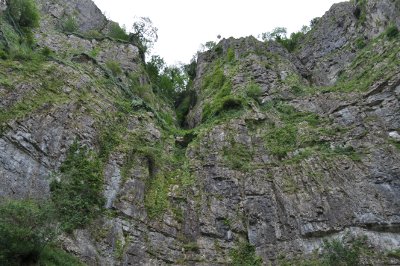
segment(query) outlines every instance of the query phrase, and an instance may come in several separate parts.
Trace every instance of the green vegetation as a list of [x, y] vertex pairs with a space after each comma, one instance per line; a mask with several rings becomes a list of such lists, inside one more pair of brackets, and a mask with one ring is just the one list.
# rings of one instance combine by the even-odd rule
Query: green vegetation
[[354, 11], [354, 14], [355, 16], [358, 20], [357, 24], [360, 25], [364, 24], [366, 20], [366, 13], [367, 15], [366, 8], [367, 0], [352, 0], [355, 1], [356, 7]]
[[202, 89], [204, 93], [208, 96], [213, 96], [211, 100], [204, 105], [202, 115], [202, 121], [204, 122], [213, 118], [233, 112], [241, 110], [245, 107], [246, 103], [244, 97], [240, 96], [235, 96], [231, 94], [232, 89], [232, 85], [230, 80], [225, 76], [221, 64], [221, 62], [217, 62], [213, 70], [210, 74], [206, 76], [202, 85]]
[[7, 2], [8, 6], [6, 12], [9, 14], [11, 22], [16, 24], [23, 29], [28, 29], [38, 27], [39, 25], [40, 16], [39, 11], [34, 0], [8, 0]]
[[235, 52], [233, 48], [229, 48], [227, 52], [226, 58], [227, 62], [231, 63], [234, 62], [235, 58]]
[[[265, 147], [271, 155], [275, 156], [280, 160], [284, 160], [288, 162], [296, 163], [314, 154], [318, 154], [324, 156], [346, 156], [354, 161], [361, 161], [361, 156], [352, 146], [337, 146], [333, 148], [324, 140], [324, 136], [329, 137], [333, 137], [340, 133], [338, 129], [330, 128], [320, 128], [327, 122], [313, 113], [297, 111], [294, 107], [280, 101], [264, 106], [268, 111], [276, 114], [280, 121], [269, 124], [264, 136]], [[289, 153], [294, 153], [288, 158]]]
[[[297, 111], [295, 108], [282, 102], [277, 102], [270, 105], [271, 110], [276, 112], [283, 123], [277, 125], [273, 125], [267, 132], [265, 136], [265, 141], [266, 149], [273, 155], [281, 159], [285, 157], [290, 152], [292, 152], [302, 147], [306, 147], [310, 145], [314, 145], [317, 141], [313, 139], [303, 138], [298, 134], [300, 125], [300, 123], [306, 123], [304, 126], [313, 130], [316, 130], [316, 126], [320, 125], [320, 119], [316, 114]], [[314, 134], [307, 135], [304, 137], [310, 137]]]
[[114, 254], [117, 259], [120, 260], [123, 258], [124, 248], [123, 242], [119, 239], [117, 239], [115, 245], [115, 247]]
[[396, 258], [396, 259], [400, 260], [400, 249], [397, 249], [393, 250], [387, 253], [389, 254], [386, 254], [390, 257]]
[[84, 37], [90, 39], [100, 39], [104, 38], [104, 35], [100, 32], [96, 30], [91, 30], [89, 31], [85, 33], [84, 32]]
[[281, 159], [286, 156], [289, 152], [294, 151], [297, 147], [297, 128], [292, 125], [284, 125], [286, 126], [270, 129], [265, 136], [266, 143], [266, 147], [271, 154], [276, 156]]
[[316, 251], [311, 256], [311, 258], [297, 258], [289, 260], [281, 257], [278, 261], [278, 265], [283, 266], [297, 265], [302, 266], [338, 266], [336, 265], [350, 266], [361, 265], [361, 257], [369, 257], [371, 254], [371, 250], [369, 250], [366, 244], [367, 238], [365, 237], [359, 237], [348, 241], [341, 239], [325, 240], [322, 246], [322, 251], [319, 255]]
[[74, 16], [68, 16], [63, 23], [63, 25], [62, 26], [64, 31], [70, 33], [76, 32], [78, 30], [78, 26], [79, 26]]
[[158, 174], [149, 181], [148, 188], [146, 192], [145, 201], [145, 205], [149, 218], [152, 219], [159, 217], [163, 213], [169, 208], [168, 192], [169, 186], [168, 181], [164, 175]]
[[56, 233], [56, 224], [54, 218], [54, 210], [48, 204], [26, 200], [16, 201], [9, 200], [0, 203], [0, 265], [14, 265], [29, 264], [38, 260], [47, 244], [54, 240]]
[[223, 152], [224, 157], [228, 164], [232, 169], [243, 170], [250, 170], [250, 164], [252, 160], [253, 154], [252, 149], [240, 143], [234, 142], [232, 141], [230, 147], [224, 149]]
[[256, 102], [260, 103], [260, 98], [262, 95], [262, 90], [260, 86], [258, 84], [254, 83], [250, 83], [246, 88], [246, 93], [247, 97], [254, 99]]
[[[177, 125], [185, 127], [185, 118], [191, 106], [195, 105], [196, 95], [193, 90], [190, 89], [194, 78], [196, 65], [193, 60], [189, 65], [173, 66], [167, 66], [162, 58], [158, 56], [152, 56], [151, 60], [146, 63], [146, 71], [152, 83], [152, 90], [157, 96], [162, 99], [171, 106], [175, 108], [177, 121]], [[143, 85], [135, 84], [134, 88], [143, 88]], [[148, 93], [152, 91], [147, 89]], [[143, 99], [148, 102], [146, 99], [140, 96]]]
[[349, 245], [344, 244], [341, 240], [336, 239], [331, 241], [325, 241], [323, 247], [323, 257], [322, 262], [323, 260], [324, 265], [334, 266], [335, 265], [346, 265], [350, 266], [355, 265], [359, 265], [360, 261], [361, 249], [365, 246], [363, 239], [358, 239]]
[[41, 266], [82, 266], [85, 265], [78, 260], [78, 259], [71, 255], [67, 253], [63, 250], [53, 245], [47, 245], [43, 250], [38, 260], [37, 264]]
[[118, 23], [114, 23], [116, 22], [112, 23], [111, 24], [109, 28], [108, 36], [114, 39], [122, 41], [129, 41], [129, 36], [125, 28], [121, 28]]
[[201, 45], [202, 49], [201, 47], [201, 51], [206, 51], [215, 49], [217, 45], [217, 43], [213, 41], [207, 41], [206, 43]]
[[275, 28], [272, 32], [266, 32], [261, 34], [261, 38], [265, 41], [274, 40], [279, 43], [283, 46], [290, 52], [292, 52], [296, 50], [301, 40], [305, 38], [305, 34], [312, 28], [307, 26], [303, 26], [301, 31], [290, 34], [290, 38], [287, 37], [287, 29], [283, 27], [279, 27]]
[[[219, 93], [219, 97], [223, 97], [228, 95], [231, 91], [231, 88], [230, 83], [227, 83], [224, 88], [223, 87], [227, 79], [226, 78], [224, 74], [222, 66], [216, 65], [212, 73], [206, 76], [203, 82], [202, 88], [206, 93], [210, 94], [214, 94]], [[221, 90], [222, 87], [223, 89]]]
[[197, 252], [199, 251], [199, 247], [197, 243], [195, 242], [191, 242], [184, 244], [183, 247], [185, 250], [186, 251]]
[[[151, 219], [160, 219], [166, 210], [173, 210], [178, 219], [179, 221], [182, 215], [177, 209], [174, 210], [173, 204], [170, 200], [168, 195], [170, 187], [177, 185], [179, 190], [174, 193], [185, 194], [187, 189], [195, 184], [195, 178], [191, 175], [186, 159], [180, 156], [174, 160], [176, 161], [165, 161], [163, 166], [156, 175], [151, 178], [146, 184], [145, 205], [148, 216]], [[172, 169], [168, 171], [167, 167]], [[160, 160], [158, 156], [158, 160]]]
[[207, 103], [204, 107], [203, 109], [202, 120], [204, 122], [208, 120], [213, 117], [219, 116], [219, 115], [228, 113], [228, 111], [235, 111], [240, 110], [245, 106], [245, 102], [243, 98], [231, 95], [230, 95], [219, 98], [215, 98], [211, 103]]
[[0, 38], [0, 56], [2, 59], [27, 60], [37, 59], [37, 54], [33, 52], [33, 48], [35, 48], [35, 42], [34, 35], [31, 30], [39, 25], [39, 12], [35, 3], [33, 0], [16, 0], [14, 1], [9, 1], [7, 10], [0, 16], [0, 29], [2, 33], [2, 38]]
[[356, 45], [357, 49], [361, 49], [360, 50], [367, 46], [367, 45], [364, 38], [362, 37], [358, 38], [357, 38], [355, 42], [355, 47]]
[[51, 182], [51, 198], [55, 205], [61, 220], [62, 228], [70, 233], [73, 229], [84, 227], [100, 214], [104, 205], [103, 190], [103, 180], [102, 165], [100, 160], [94, 152], [90, 151], [85, 147], [81, 147], [76, 140], [71, 147], [66, 159], [63, 163], [60, 168], [62, 175], [59, 180], [56, 179]]
[[239, 243], [236, 249], [232, 250], [230, 254], [233, 266], [261, 266], [262, 264], [262, 259], [256, 255], [254, 246], [247, 242], [241, 242], [243, 243]]
[[[36, 77], [40, 77], [41, 86], [40, 90], [27, 93], [27, 95], [15, 104], [8, 108], [5, 108], [0, 111], [0, 125], [3, 125], [11, 119], [19, 119], [24, 117], [46, 104], [51, 104], [63, 102], [66, 99], [60, 91], [64, 81], [53, 75], [48, 75], [47, 71], [52, 71], [52, 68], [44, 65], [41, 59], [23, 62], [23, 64], [7, 61], [0, 62], [6, 69], [12, 69], [14, 74], [18, 75], [22, 75], [25, 73], [29, 73], [32, 75], [36, 75]], [[36, 81], [31, 81], [31, 79], [27, 79], [34, 85]]]
[[106, 64], [107, 68], [111, 71], [112, 75], [116, 77], [122, 74], [122, 72], [123, 72], [120, 64], [116, 61], [114, 61], [110, 60], [106, 62]]
[[399, 36], [399, 30], [396, 25], [393, 24], [391, 25], [386, 29], [385, 34], [389, 39], [393, 39]]
[[138, 47], [144, 62], [145, 54], [149, 53], [152, 48], [154, 44], [158, 39], [158, 33], [157, 35], [158, 30], [153, 24], [149, 17], [140, 17], [134, 22], [133, 27], [133, 32], [130, 36], [130, 41]]
[[[292, 92], [296, 95], [311, 95], [320, 93], [335, 92], [341, 92], [345, 93], [354, 92], [364, 92], [368, 90], [374, 82], [387, 80], [396, 73], [400, 60], [397, 55], [400, 51], [400, 46], [396, 44], [398, 42], [397, 38], [384, 38], [388, 35], [384, 34], [372, 40], [371, 40], [366, 43], [363, 38], [356, 40], [355, 46], [359, 46], [359, 50], [355, 58], [349, 66], [341, 72], [336, 83], [331, 86], [309, 86], [302, 82], [301, 76], [289, 75], [283, 82], [292, 88]], [[379, 64], [375, 62], [383, 62]]]

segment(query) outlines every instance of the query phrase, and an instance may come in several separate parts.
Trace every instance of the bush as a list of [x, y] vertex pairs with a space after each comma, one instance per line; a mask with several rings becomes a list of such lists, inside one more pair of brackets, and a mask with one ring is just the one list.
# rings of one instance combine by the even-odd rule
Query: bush
[[231, 62], [230, 63], [234, 61], [235, 59], [235, 50], [234, 52], [233, 48], [229, 48], [227, 52], [227, 62]]
[[252, 83], [247, 86], [246, 91], [247, 96], [259, 102], [260, 99], [259, 98], [261, 97], [262, 93], [261, 87], [258, 84]]
[[323, 259], [324, 265], [344, 265], [349, 266], [356, 265], [360, 265], [360, 258], [361, 250], [364, 245], [364, 239], [356, 239], [352, 244], [346, 245], [340, 240], [336, 239], [331, 241], [325, 241], [323, 245]]
[[241, 98], [230, 95], [220, 98], [216, 98], [213, 102], [209, 103], [206, 104], [203, 109], [202, 117], [202, 121], [204, 122], [209, 119], [213, 117], [217, 116], [229, 111], [236, 110], [236, 111], [242, 109], [243, 107], [244, 100]]
[[43, 48], [41, 52], [42, 55], [46, 57], [48, 57], [52, 54], [52, 50], [48, 47], [47, 46]]
[[364, 38], [360, 37], [361, 38], [356, 39], [355, 44], [358, 49], [363, 49], [367, 45]]
[[118, 75], [122, 74], [122, 70], [120, 64], [118, 62], [114, 61], [107, 61], [106, 64], [107, 68], [112, 72], [113, 76], [120, 76]]
[[114, 39], [119, 40], [125, 41], [129, 41], [129, 36], [126, 31], [125, 29], [120, 27], [119, 24], [114, 22], [113, 24], [112, 22], [109, 28], [109, 31], [108, 36]]
[[396, 38], [399, 34], [399, 31], [397, 27], [395, 26], [397, 25], [392, 25], [388, 27], [385, 32], [386, 36], [390, 39]]
[[100, 32], [96, 30], [91, 30], [89, 31], [84, 34], [85, 38], [94, 39], [100, 39], [104, 37], [104, 35]]
[[248, 147], [240, 143], [233, 142], [230, 147], [226, 148], [224, 148], [223, 153], [226, 160], [228, 164], [232, 169], [241, 170], [249, 170], [249, 167], [252, 161], [253, 155], [253, 154], [252, 150]]
[[254, 245], [253, 247], [250, 243], [244, 242], [239, 244], [237, 248], [232, 251], [231, 251], [230, 255], [232, 260], [232, 265], [235, 266], [261, 266], [262, 264], [262, 259], [256, 255]]
[[81, 263], [78, 259], [61, 249], [51, 245], [47, 245], [44, 249], [41, 254], [38, 263], [38, 265], [43, 266], [82, 266], [85, 265]]
[[266, 142], [266, 148], [271, 154], [276, 156], [281, 159], [286, 156], [288, 152], [295, 150], [297, 146], [297, 127], [290, 125], [284, 125], [286, 126], [271, 129], [265, 136]]
[[7, 2], [8, 6], [7, 10], [13, 21], [21, 27], [26, 28], [34, 28], [39, 26], [40, 16], [39, 11], [34, 0], [8, 0]]
[[72, 33], [77, 31], [78, 29], [78, 24], [75, 18], [76, 17], [71, 16], [67, 16], [69, 17], [63, 22], [63, 30], [66, 32]]
[[151, 219], [160, 218], [165, 211], [169, 206], [168, 194], [168, 190], [169, 186], [167, 178], [162, 174], [157, 174], [154, 178], [147, 182], [147, 187], [144, 201], [148, 217]]
[[53, 210], [50, 205], [37, 203], [33, 201], [24, 200], [22, 201], [7, 201], [0, 204], [0, 265], [17, 265], [34, 263], [38, 260], [42, 251], [49, 242], [53, 240], [56, 234], [56, 229]]
[[60, 168], [62, 175], [60, 180], [55, 180], [51, 182], [50, 187], [52, 192], [51, 197], [57, 209], [61, 222], [62, 228], [68, 232], [78, 228], [82, 228], [99, 215], [104, 205], [103, 190], [103, 180], [102, 165], [100, 159], [91, 151], [84, 147], [80, 147], [78, 142], [74, 142], [70, 149], [66, 159], [63, 163]]

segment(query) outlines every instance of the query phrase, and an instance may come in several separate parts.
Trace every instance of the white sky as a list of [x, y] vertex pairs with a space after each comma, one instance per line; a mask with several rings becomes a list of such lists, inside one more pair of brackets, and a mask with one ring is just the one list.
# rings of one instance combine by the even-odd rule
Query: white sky
[[218, 41], [217, 37], [218, 33], [224, 38], [234, 37], [255, 36], [263, 32], [271, 31], [274, 27], [286, 27], [289, 33], [300, 30], [303, 25], [308, 25], [312, 18], [322, 16], [330, 7], [334, 3], [343, 2], [344, 0], [226, 0], [204, 0], [200, 1], [182, 0], [93, 0], [108, 18], [126, 26], [127, 30], [130, 30], [135, 17], [149, 17], [158, 29], [159, 39], [153, 50], [153, 54], [158, 54], [169, 64], [174, 64], [179, 62], [188, 63], [194, 54], [200, 49], [200, 45], [208, 41]]

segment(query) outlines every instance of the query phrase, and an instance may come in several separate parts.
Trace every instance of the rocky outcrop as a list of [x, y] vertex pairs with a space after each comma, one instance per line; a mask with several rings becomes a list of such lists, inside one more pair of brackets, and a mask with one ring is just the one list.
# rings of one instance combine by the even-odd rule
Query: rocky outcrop
[[[395, 0], [348, 2], [334, 5], [304, 38], [295, 52], [289, 52], [275, 41], [261, 42], [252, 37], [222, 40], [215, 48], [199, 55], [193, 88], [197, 100], [185, 120], [190, 129], [182, 130], [174, 126], [174, 111], [162, 98], [152, 92], [138, 48], [133, 45], [108, 38], [91, 38], [84, 35], [61, 32], [58, 27], [67, 16], [76, 15], [80, 32], [103, 31], [108, 22], [92, 1], [41, 1], [42, 19], [40, 28], [35, 31], [39, 52], [48, 47], [53, 55], [41, 62], [17, 61], [0, 62], [0, 108], [0, 198], [49, 198], [51, 181], [64, 178], [60, 169], [72, 144], [77, 140], [100, 158], [103, 169], [105, 209], [91, 224], [60, 237], [60, 246], [89, 265], [228, 265], [234, 263], [233, 251], [238, 250], [242, 243], [250, 243], [266, 265], [279, 265], [283, 260], [306, 259], [321, 251], [324, 241], [337, 238], [351, 241], [366, 236], [369, 255], [363, 253], [362, 261], [369, 264], [399, 263], [399, 259], [386, 257], [387, 252], [400, 249], [400, 153], [399, 149], [400, 129], [400, 49], [398, 38], [390, 38], [383, 33], [390, 24], [399, 26], [399, 6]], [[121, 69], [121, 73], [113, 73], [106, 65], [114, 61]]]
[[392, 23], [400, 27], [400, 20], [398, 15], [400, 11], [400, 6], [392, 1], [386, 0], [384, 1], [353, 1], [336, 4], [318, 21], [313, 29], [308, 35], [301, 48], [297, 53], [299, 58], [306, 67], [311, 70], [313, 74], [312, 78], [313, 82], [319, 85], [330, 85], [335, 84], [340, 73], [345, 67], [352, 63], [356, 54], [357, 44], [365, 45], [384, 31]]
[[103, 30], [108, 23], [108, 21], [101, 11], [94, 3], [92, 0], [63, 0], [59, 1], [49, 0], [40, 0], [36, 1], [40, 4], [42, 10], [45, 15], [50, 17], [53, 24], [49, 23], [45, 26], [52, 27], [56, 26], [60, 27], [68, 18], [73, 18], [77, 25], [79, 31], [83, 32], [87, 32], [93, 30], [99, 31]]

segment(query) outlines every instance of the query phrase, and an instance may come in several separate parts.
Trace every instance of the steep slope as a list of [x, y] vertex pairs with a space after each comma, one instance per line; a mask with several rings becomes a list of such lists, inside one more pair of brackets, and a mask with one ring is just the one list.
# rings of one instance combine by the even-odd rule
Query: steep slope
[[[400, 6], [397, 1], [375, 0], [339, 3], [333, 6], [302, 39], [295, 51], [291, 52], [275, 41], [261, 42], [252, 37], [222, 40], [214, 49], [199, 55], [193, 87], [197, 99], [185, 120], [190, 130], [176, 127], [174, 110], [158, 95], [153, 93], [139, 49], [131, 43], [106, 36], [114, 28], [91, 1], [40, 1], [42, 23], [35, 33], [38, 45], [31, 56], [16, 56], [0, 61], [0, 198], [30, 198], [46, 200], [67, 208], [67, 213], [80, 220], [78, 224], [62, 214], [59, 223], [67, 230], [56, 240], [59, 246], [88, 265], [256, 265], [260, 263], [278, 265], [319, 263], [339, 253], [333, 244], [349, 253], [360, 264], [398, 264], [400, 243], [400, 68], [400, 38], [395, 29], [400, 27]], [[78, 201], [79, 186], [91, 188], [92, 180], [80, 179], [77, 187], [70, 187], [75, 171], [87, 172], [98, 173], [103, 210], [96, 204], [83, 208], [88, 214], [98, 213], [91, 219], [79, 216], [78, 208], [87, 203]], [[18, 34], [3, 16], [1, 25], [2, 41], [18, 48]], [[73, 16], [74, 33], [66, 33], [65, 28]], [[86, 147], [89, 152], [82, 154], [76, 145]]]

